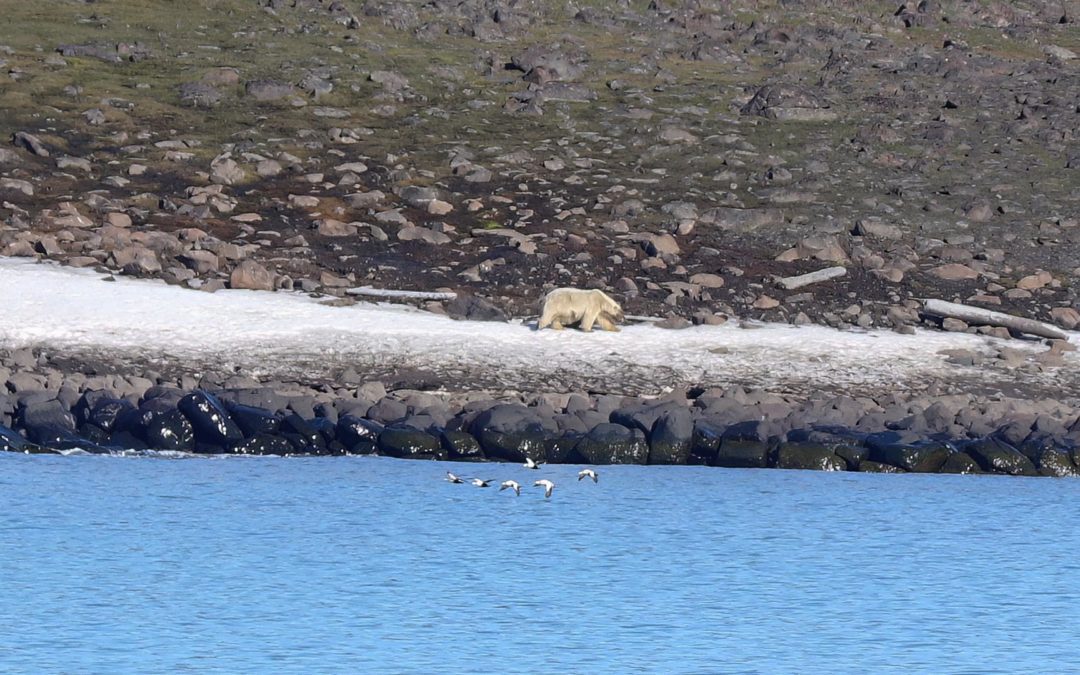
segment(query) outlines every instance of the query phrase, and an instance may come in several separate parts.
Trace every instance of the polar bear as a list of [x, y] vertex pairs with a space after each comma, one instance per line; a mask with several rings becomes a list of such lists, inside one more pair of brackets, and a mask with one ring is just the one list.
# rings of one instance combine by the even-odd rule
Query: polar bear
[[559, 330], [570, 324], [579, 323], [581, 330], [588, 332], [592, 330], [594, 323], [599, 325], [602, 329], [610, 331], [620, 331], [614, 322], [624, 320], [623, 311], [619, 304], [603, 292], [595, 289], [587, 290], [572, 288], [558, 288], [549, 292], [544, 299], [542, 314], [538, 323], [538, 330], [549, 327]]

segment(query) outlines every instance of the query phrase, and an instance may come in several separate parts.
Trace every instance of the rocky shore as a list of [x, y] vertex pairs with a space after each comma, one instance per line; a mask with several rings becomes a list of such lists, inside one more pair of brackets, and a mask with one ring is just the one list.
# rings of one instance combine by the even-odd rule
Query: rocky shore
[[195, 293], [235, 289], [302, 292], [348, 307], [356, 287], [413, 293], [396, 300], [457, 318], [502, 321], [533, 316], [545, 291], [558, 286], [605, 289], [631, 314], [652, 317], [664, 328], [756, 321], [913, 333], [916, 328], [985, 335], [998, 345], [989, 353], [960, 350], [948, 357], [960, 367], [994, 371], [993, 387], [958, 374], [922, 390], [854, 392], [808, 386], [762, 390], [714, 382], [636, 378], [629, 397], [594, 382], [552, 394], [533, 386], [493, 388], [467, 373], [349, 371], [283, 381], [247, 378], [208, 363], [184, 373], [148, 363], [96, 363], [92, 354], [0, 341], [0, 430], [9, 449], [118, 446], [222, 452], [345, 453], [520, 461], [523, 447], [550, 461], [687, 463], [855, 470], [952, 470], [1065, 475], [1075, 472], [1078, 400], [1069, 341], [1050, 338], [1036, 355], [1015, 329], [926, 312], [926, 298], [960, 303], [1070, 330], [1080, 327], [1080, 190], [1080, 41], [1072, 5], [1055, 2], [786, 3], [624, 1], [584, 7], [561, 3], [268, 0], [199, 1], [164, 10], [119, 0], [111, 3], [26, 3], [9, 9], [0, 62], [0, 192], [0, 255], [51, 261], [113, 277], [153, 277]]
[[349, 389], [313, 389], [285, 383], [262, 384], [239, 377], [215, 384], [210, 377], [191, 390], [139, 377], [60, 375], [55, 372], [35, 389], [32, 382], [39, 355], [21, 349], [4, 360], [20, 369], [7, 380], [20, 388], [16, 395], [0, 395], [0, 450], [27, 453], [81, 450], [92, 454], [146, 449], [192, 453], [256, 455], [320, 455], [375, 454], [403, 458], [480, 462], [484, 461], [607, 464], [699, 464], [726, 467], [808, 469], [837, 471], [991, 473], [1033, 476], [1080, 476], [1080, 410], [1052, 400], [1031, 401], [963, 395], [908, 398], [895, 395], [876, 398], [839, 396], [800, 399], [737, 387], [673, 392], [657, 398], [572, 394], [509, 395], [486, 392], [455, 394], [402, 389], [388, 393], [380, 381]]

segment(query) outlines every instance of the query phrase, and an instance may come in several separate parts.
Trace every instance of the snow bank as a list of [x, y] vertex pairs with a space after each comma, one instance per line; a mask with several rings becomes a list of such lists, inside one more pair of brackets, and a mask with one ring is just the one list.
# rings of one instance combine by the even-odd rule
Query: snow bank
[[[954, 348], [991, 352], [991, 339], [974, 335], [919, 331], [915, 337], [884, 331], [840, 331], [818, 326], [765, 325], [749, 330], [732, 325], [695, 327], [674, 332], [649, 325], [628, 325], [620, 333], [536, 330], [530, 325], [456, 321], [403, 306], [367, 303], [335, 308], [302, 294], [228, 290], [207, 294], [152, 281], [123, 278], [105, 282], [101, 273], [0, 257], [0, 301], [5, 315], [0, 329], [0, 347], [45, 346], [68, 353], [182, 363], [272, 377], [319, 377], [349, 366], [378, 378], [404, 367], [470, 386], [565, 390], [594, 387], [634, 394], [682, 384], [721, 386], [736, 383], [787, 391], [811, 391], [816, 388], [857, 389], [867, 385], [906, 388], [942, 378], [990, 376], [977, 369], [947, 364], [940, 350]], [[1042, 346], [1009, 344], [1035, 350]]]

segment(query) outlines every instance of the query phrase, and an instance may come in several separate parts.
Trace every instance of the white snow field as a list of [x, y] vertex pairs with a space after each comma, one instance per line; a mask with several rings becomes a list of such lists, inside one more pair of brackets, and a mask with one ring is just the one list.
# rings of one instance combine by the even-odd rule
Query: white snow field
[[[990, 354], [1001, 344], [1037, 352], [1047, 349], [1039, 342], [1015, 341], [1004, 343], [980, 336], [926, 331], [908, 337], [888, 331], [842, 331], [823, 327], [764, 324], [748, 330], [735, 324], [667, 330], [646, 324], [625, 326], [620, 333], [534, 330], [534, 322], [499, 323], [459, 321], [400, 305], [365, 303], [336, 308], [301, 293], [226, 290], [207, 294], [154, 281], [119, 277], [106, 282], [102, 273], [0, 256], [0, 348], [43, 347], [65, 356], [154, 366], [179, 365], [190, 371], [233, 371], [260, 378], [318, 380], [350, 367], [370, 379], [392, 378], [406, 368], [446, 387], [549, 391], [598, 390], [619, 393], [656, 393], [673, 386], [761, 386], [780, 393], [916, 391], [934, 382], [958, 382], [981, 386], [1016, 385], [1013, 375], [1004, 371], [947, 364], [944, 349], [968, 349]], [[1080, 358], [1069, 353], [1066, 369], [1029, 376], [1028, 384], [1044, 387], [1073, 380]]]

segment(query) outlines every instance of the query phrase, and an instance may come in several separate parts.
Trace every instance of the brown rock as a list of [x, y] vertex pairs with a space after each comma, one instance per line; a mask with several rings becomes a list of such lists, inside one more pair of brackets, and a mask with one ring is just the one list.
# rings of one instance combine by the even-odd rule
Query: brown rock
[[267, 290], [274, 290], [274, 274], [261, 265], [251, 260], [245, 260], [235, 267], [230, 276], [230, 287], [236, 289]]
[[753, 303], [753, 307], [757, 309], [771, 309], [780, 305], [780, 301], [762, 293]]
[[1070, 307], [1059, 307], [1051, 310], [1051, 316], [1056, 324], [1068, 330], [1073, 330], [1080, 326], [1080, 312]]
[[131, 227], [132, 223], [130, 216], [121, 212], [111, 212], [106, 215], [104, 219], [107, 224], [114, 227], [123, 228]]
[[725, 281], [723, 277], [717, 274], [705, 273], [693, 274], [689, 279], [689, 283], [699, 285], [704, 288], [712, 289], [721, 288], [725, 285]]
[[979, 274], [973, 269], [965, 265], [957, 263], [948, 263], [928, 270], [928, 273], [940, 279], [949, 281], [964, 280], [972, 280], [978, 278]]
[[1017, 282], [1016, 287], [1025, 290], [1032, 290], [1042, 288], [1048, 285], [1053, 279], [1052, 275], [1048, 272], [1044, 271], [1040, 271], [1035, 274], [1023, 277]]

